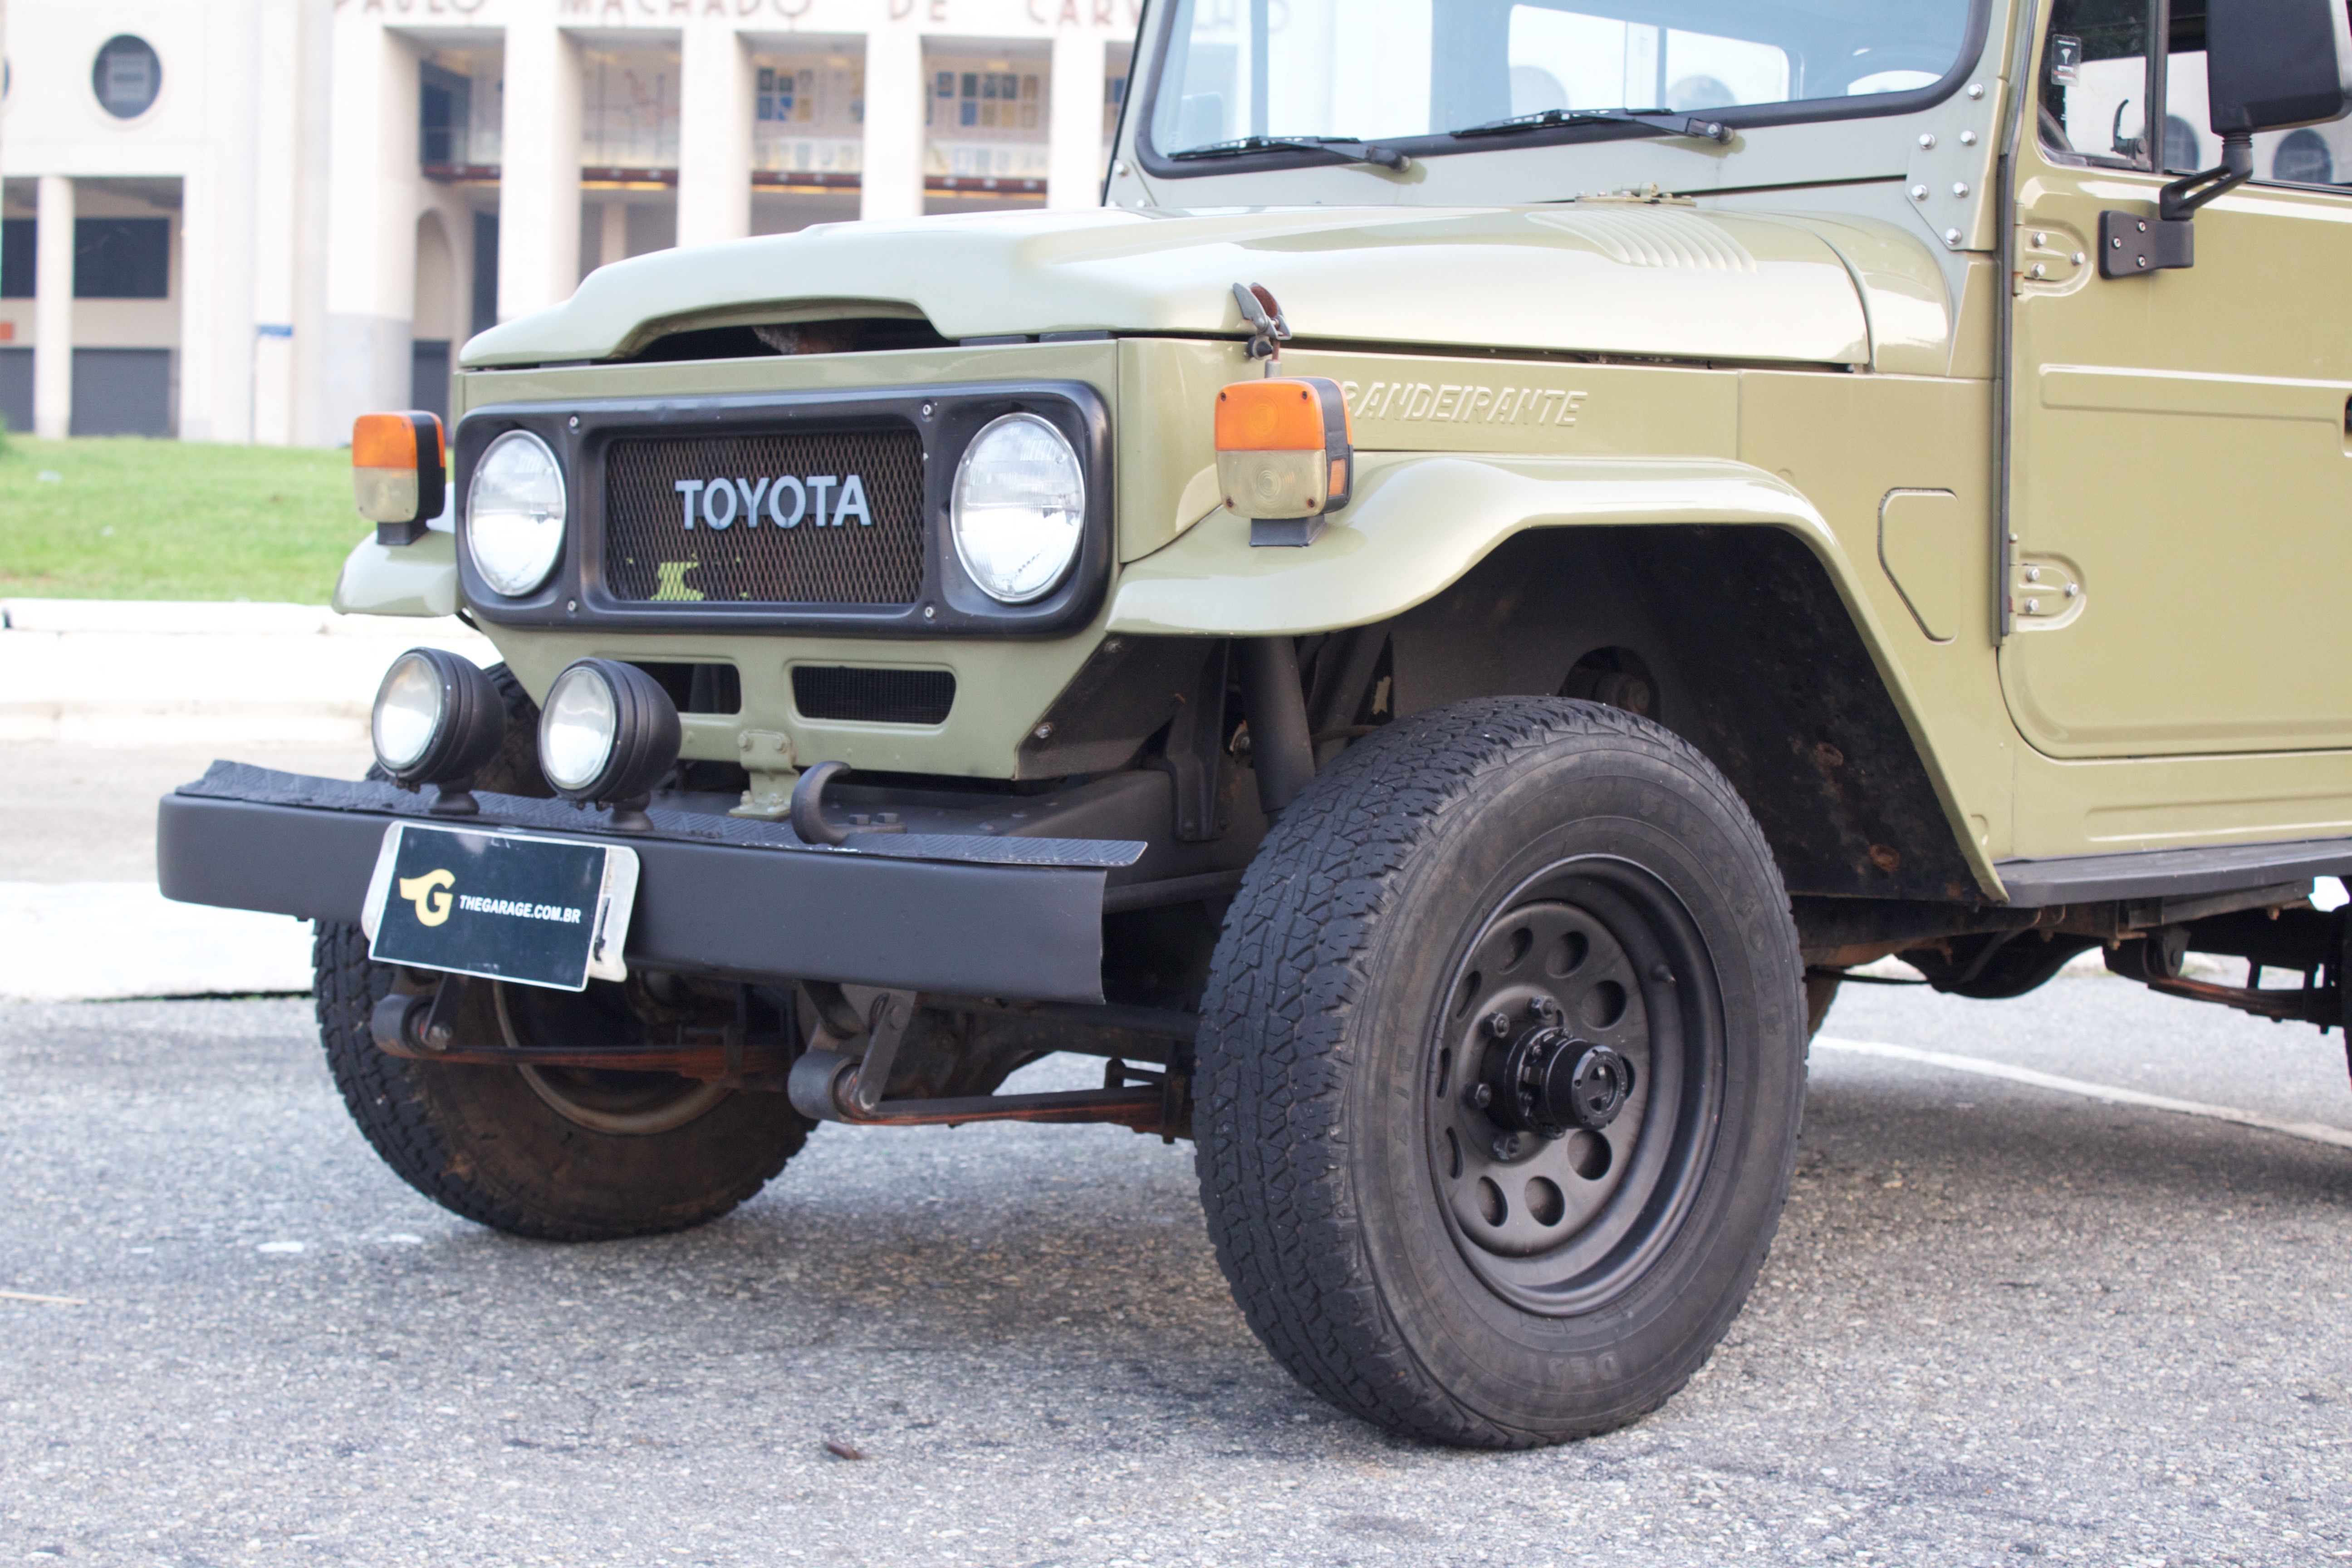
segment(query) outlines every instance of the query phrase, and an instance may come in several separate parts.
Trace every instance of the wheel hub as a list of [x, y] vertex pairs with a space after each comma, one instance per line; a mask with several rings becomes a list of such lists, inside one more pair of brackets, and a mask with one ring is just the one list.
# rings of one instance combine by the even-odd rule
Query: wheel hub
[[1501, 1052], [1488, 1052], [1488, 1074], [1473, 1092], [1476, 1104], [1507, 1133], [1528, 1133], [1552, 1142], [1580, 1130], [1599, 1132], [1610, 1125], [1632, 1098], [1636, 1075], [1633, 1064], [1614, 1047], [1581, 1039], [1561, 1026], [1561, 1005], [1551, 994], [1541, 994], [1529, 1001], [1526, 1026], [1515, 1029], [1507, 1014], [1492, 1016], [1488, 1029], [1507, 1043]]
[[1427, 1119], [1432, 1172], [1447, 1222], [1475, 1271], [1507, 1296], [1548, 1303], [1611, 1255], [1638, 1222], [1655, 1186], [1662, 1140], [1645, 1136], [1658, 1095], [1675, 1096], [1677, 1075], [1654, 1060], [1653, 1005], [1672, 991], [1672, 969], [1649, 942], [1638, 910], [1596, 889], [1592, 907], [1558, 897], [1513, 900], [1486, 924], [1460, 965], [1432, 1064]]

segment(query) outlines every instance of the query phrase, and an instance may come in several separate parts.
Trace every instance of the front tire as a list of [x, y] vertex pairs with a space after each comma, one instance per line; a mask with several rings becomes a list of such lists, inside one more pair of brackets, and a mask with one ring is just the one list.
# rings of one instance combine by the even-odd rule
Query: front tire
[[1727, 783], [1692, 748], [1655, 724], [1593, 703], [1507, 698], [1458, 705], [1402, 721], [1346, 752], [1285, 814], [1250, 868], [1218, 948], [1201, 1021], [1198, 1165], [1213, 1241], [1251, 1327], [1304, 1384], [1335, 1405], [1403, 1436], [1479, 1447], [1522, 1447], [1601, 1433], [1657, 1408], [1702, 1364], [1742, 1305], [1766, 1254], [1787, 1192], [1802, 1102], [1806, 1012], [1796, 936], [1769, 847]]
[[375, 1005], [393, 990], [394, 970], [368, 959], [366, 936], [357, 926], [321, 922], [313, 943], [317, 1012], [328, 1065], [352, 1117], [384, 1163], [417, 1191], [455, 1214], [509, 1234], [560, 1242], [613, 1239], [679, 1230], [719, 1217], [755, 1194], [803, 1144], [809, 1126], [778, 1093], [731, 1092], [667, 1074], [593, 1072], [436, 1062], [393, 1057], [374, 1045], [370, 1022]]

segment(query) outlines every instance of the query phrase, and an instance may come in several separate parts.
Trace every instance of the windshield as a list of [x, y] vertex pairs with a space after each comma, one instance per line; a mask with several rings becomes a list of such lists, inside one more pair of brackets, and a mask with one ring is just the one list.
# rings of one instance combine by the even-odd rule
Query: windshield
[[1969, 17], [1967, 0], [1177, 0], [1150, 127], [1154, 150], [1164, 155], [1253, 136], [1403, 139], [1443, 134], [1548, 110], [1706, 110], [1910, 91], [1936, 84], [1956, 67]]

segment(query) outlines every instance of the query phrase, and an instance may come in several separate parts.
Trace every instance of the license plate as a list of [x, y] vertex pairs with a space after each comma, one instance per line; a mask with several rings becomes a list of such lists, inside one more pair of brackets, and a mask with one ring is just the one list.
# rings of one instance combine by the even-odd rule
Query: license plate
[[577, 992], [592, 978], [618, 980], [626, 977], [622, 955], [638, 876], [638, 857], [627, 847], [499, 832], [454, 829], [401, 822], [387, 827], [362, 912], [372, 959], [382, 962]]

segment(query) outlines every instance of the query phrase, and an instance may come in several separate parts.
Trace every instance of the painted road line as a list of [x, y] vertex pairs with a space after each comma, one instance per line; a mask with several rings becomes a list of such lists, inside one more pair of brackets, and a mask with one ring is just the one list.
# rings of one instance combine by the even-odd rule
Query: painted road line
[[2231, 1122], [2352, 1150], [2352, 1131], [2322, 1123], [2289, 1121], [2250, 1110], [2171, 1098], [2049, 1074], [1993, 1060], [1885, 1043], [1823, 1037], [1812, 1040], [1812, 1049], [1896, 1059], [2000, 1079], [2097, 1100]]

